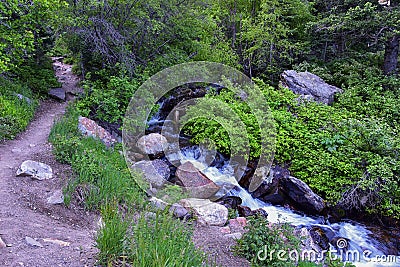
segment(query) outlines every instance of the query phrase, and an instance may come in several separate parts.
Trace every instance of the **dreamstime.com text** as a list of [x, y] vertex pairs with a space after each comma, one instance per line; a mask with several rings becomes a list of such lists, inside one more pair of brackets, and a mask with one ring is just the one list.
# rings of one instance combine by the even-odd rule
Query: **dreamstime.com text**
[[260, 261], [271, 260], [276, 259], [280, 261], [293, 261], [295, 262], [302, 261], [321, 262], [327, 258], [334, 261], [339, 259], [344, 262], [365, 262], [388, 263], [400, 263], [400, 256], [392, 255], [373, 255], [373, 252], [369, 250], [365, 250], [361, 252], [354, 250], [337, 250], [333, 249], [329, 250], [324, 250], [318, 253], [313, 250], [303, 250], [300, 252], [297, 250], [272, 250], [268, 251], [267, 246], [263, 246], [265, 247], [258, 251], [257, 256]]

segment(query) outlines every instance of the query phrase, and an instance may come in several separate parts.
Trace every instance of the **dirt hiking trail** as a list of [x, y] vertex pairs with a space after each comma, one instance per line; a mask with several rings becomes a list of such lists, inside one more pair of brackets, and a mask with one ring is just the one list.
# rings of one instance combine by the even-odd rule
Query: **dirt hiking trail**
[[[84, 211], [78, 205], [67, 208], [62, 204], [54, 205], [47, 203], [47, 199], [57, 190], [61, 189], [72, 175], [72, 169], [67, 165], [58, 163], [52, 154], [52, 148], [47, 139], [55, 119], [61, 116], [65, 111], [67, 103], [61, 103], [54, 100], [46, 100], [41, 102], [35, 117], [26, 130], [13, 140], [0, 142], [0, 266], [95, 266], [95, 258], [97, 251], [94, 246], [95, 227], [98, 216]], [[40, 181], [27, 177], [16, 177], [16, 171], [24, 160], [34, 160], [50, 165], [53, 170], [53, 179]], [[71, 71], [71, 66], [56, 60], [54, 65], [58, 79], [63, 82], [63, 89], [75, 89], [78, 79]]]

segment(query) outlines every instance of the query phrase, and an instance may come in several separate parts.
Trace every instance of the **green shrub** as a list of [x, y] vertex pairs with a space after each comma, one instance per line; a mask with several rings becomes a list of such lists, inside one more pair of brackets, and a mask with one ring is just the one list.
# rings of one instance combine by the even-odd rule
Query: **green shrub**
[[[183, 130], [186, 134], [192, 136], [191, 142], [198, 144], [211, 139], [210, 146], [214, 146], [219, 151], [226, 154], [240, 154], [245, 157], [256, 158], [266, 151], [262, 151], [260, 138], [261, 132], [256, 116], [252, 113], [250, 108], [246, 101], [241, 101], [237, 94], [237, 89], [230, 85], [229, 89], [223, 89], [218, 95], [211, 91], [205, 97], [198, 100], [195, 105], [189, 107], [183, 120], [185, 122]], [[265, 122], [269, 119], [265, 115]]]
[[38, 95], [47, 96], [49, 89], [61, 87], [62, 84], [56, 79], [54, 72], [51, 59], [47, 58], [43, 58], [42, 62], [37, 63], [33, 61], [29, 61], [17, 67], [13, 72], [18, 78], [20, 80], [30, 88], [34, 93]]
[[[398, 177], [399, 163], [398, 156], [399, 148], [398, 129], [393, 127], [393, 122], [387, 121], [388, 116], [375, 109], [371, 109], [369, 113], [383, 119], [356, 119], [370, 115], [364, 114], [363, 109], [351, 108], [345, 109], [339, 105], [329, 106], [313, 102], [298, 103], [294, 101], [287, 89], [274, 90], [258, 81], [267, 96], [277, 127], [277, 141], [275, 158], [278, 162], [288, 164], [293, 175], [303, 180], [315, 191], [323, 196], [331, 205], [339, 203], [347, 210], [353, 209], [364, 210], [374, 213], [398, 217], [399, 201]], [[354, 193], [349, 195], [349, 191]]]
[[[291, 266], [296, 266], [295, 262], [289, 260], [287, 253], [286, 255], [287, 261], [278, 260], [277, 253], [281, 250], [286, 251], [295, 250], [299, 250], [300, 246], [301, 240], [293, 235], [293, 229], [290, 225], [285, 223], [271, 224], [264, 217], [258, 216], [253, 217], [248, 217], [248, 224], [246, 228], [248, 231], [244, 233], [242, 238], [238, 240], [234, 248], [236, 254], [244, 257], [252, 263], [252, 266], [280, 266], [284, 267]], [[276, 253], [272, 253], [273, 249]]]
[[129, 78], [112, 76], [108, 78], [106, 71], [100, 71], [94, 74], [98, 77], [95, 81], [90, 81], [90, 73], [83, 86], [85, 90], [85, 97], [79, 102], [77, 107], [83, 115], [90, 115], [92, 118], [113, 123], [121, 122], [125, 113], [127, 107], [132, 96], [137, 86], [134, 82], [131, 82]]
[[[15, 137], [15, 135], [24, 130], [32, 119], [38, 103], [33, 97], [31, 91], [24, 85], [18, 81], [0, 77], [0, 140], [7, 139], [11, 139]], [[20, 99], [16, 94], [21, 94], [24, 98]], [[31, 100], [27, 100], [28, 97]]]
[[[331, 205], [341, 204], [346, 210], [356, 209], [373, 213], [398, 217], [399, 201], [399, 189], [398, 185], [399, 163], [398, 157], [399, 149], [397, 114], [398, 110], [395, 98], [396, 93], [392, 90], [398, 82], [391, 79], [382, 79], [389, 89], [382, 91], [382, 95], [373, 97], [373, 89], [365, 88], [361, 90], [362, 86], [352, 85], [360, 90], [357, 94], [367, 96], [367, 107], [362, 107], [365, 99], [349, 98], [354, 100], [342, 100], [343, 95], [339, 97], [339, 102], [332, 106], [307, 101], [299, 102], [296, 95], [286, 88], [276, 89], [257, 79], [255, 81], [264, 94], [275, 122], [276, 132], [276, 144], [275, 159], [277, 163], [287, 165], [292, 174], [305, 182]], [[230, 137], [227, 130], [215, 121], [199, 118], [190, 122], [185, 127], [186, 133], [193, 136], [192, 141], [198, 143], [208, 139], [214, 140], [217, 149], [221, 152], [229, 153], [231, 148]], [[260, 144], [258, 140], [254, 119], [249, 112], [248, 107], [239, 101], [233, 93], [223, 91], [219, 96], [213, 95], [207, 97], [224, 101], [234, 110], [247, 127], [247, 137], [250, 141], [252, 157], [256, 158], [260, 153]], [[187, 112], [197, 113], [198, 109], [192, 108]], [[390, 105], [390, 109], [386, 110], [380, 106]], [[375, 117], [376, 119], [363, 119], [363, 117]], [[387, 96], [386, 102], [382, 99]], [[354, 106], [351, 101], [358, 104]], [[228, 131], [234, 131], [228, 127]]]
[[365, 71], [363, 76], [357, 79], [352, 80], [347, 87], [344, 88], [344, 93], [340, 95], [337, 103], [335, 103], [335, 107], [344, 109], [354, 112], [363, 117], [371, 117], [382, 118], [389, 124], [394, 127], [399, 127], [400, 123], [400, 103], [398, 100], [400, 96], [399, 86], [400, 88], [400, 79], [393, 77], [386, 77], [379, 73], [369, 71]]

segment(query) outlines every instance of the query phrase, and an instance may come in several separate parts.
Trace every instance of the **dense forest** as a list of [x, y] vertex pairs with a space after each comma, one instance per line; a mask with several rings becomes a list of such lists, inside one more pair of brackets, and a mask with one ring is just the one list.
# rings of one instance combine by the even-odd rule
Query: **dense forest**
[[[79, 137], [76, 122], [79, 116], [88, 117], [119, 132], [131, 97], [143, 82], [161, 70], [180, 63], [203, 61], [218, 62], [239, 70], [252, 79], [264, 96], [273, 116], [276, 129], [276, 147], [274, 164], [287, 168], [291, 174], [304, 182], [321, 197], [334, 214], [341, 218], [367, 218], [394, 226], [400, 218], [400, 134], [400, 79], [399, 75], [400, 9], [399, 1], [359, 0], [160, 0], [136, 1], [120, 0], [1, 0], [0, 6], [0, 139], [11, 139], [26, 128], [41, 100], [47, 97], [48, 89], [61, 86], [54, 75], [50, 57], [62, 55], [64, 62], [73, 64], [73, 72], [81, 77], [81, 85], [84, 91], [68, 109], [67, 116], [55, 124], [50, 137], [57, 159], [72, 165], [78, 177], [69, 184], [65, 191], [67, 201], [74, 197], [76, 190], [86, 195], [86, 209], [100, 210], [108, 227], [98, 237], [97, 244], [100, 249], [99, 262], [120, 265], [126, 260], [136, 266], [184, 266], [185, 261], [193, 266], [201, 266], [203, 256], [190, 244], [181, 259], [177, 256], [170, 265], [152, 265], [156, 256], [145, 255], [146, 241], [154, 229], [147, 225], [145, 217], [139, 219], [135, 229], [144, 234], [133, 233], [131, 242], [121, 242], [130, 226], [127, 219], [133, 208], [144, 209], [144, 193], [139, 191], [117, 150], [104, 150], [103, 145]], [[336, 94], [334, 102], [328, 105], [311, 101], [298, 101], [298, 96], [280, 84], [281, 74], [286, 70], [306, 71], [316, 74], [326, 82], [342, 89], [342, 93]], [[231, 149], [228, 136], [217, 121], [211, 121], [200, 117], [188, 123], [184, 130], [194, 144], [211, 139], [220, 153], [228, 154]], [[261, 154], [257, 126], [247, 107], [232, 93], [223, 91], [205, 96], [228, 103], [245, 124], [251, 148], [250, 159], [256, 162]], [[161, 242], [162, 236], [177, 231], [173, 241], [185, 247], [190, 234], [179, 223], [160, 216], [155, 227], [160, 234], [154, 238]], [[109, 185], [103, 180], [104, 175], [119, 181]], [[177, 255], [181, 247], [164, 254]], [[101, 189], [91, 191], [90, 183]], [[242, 256], [255, 255], [246, 251]], [[99, 164], [105, 166], [101, 171], [97, 168]], [[21, 101], [23, 95], [30, 101]]]

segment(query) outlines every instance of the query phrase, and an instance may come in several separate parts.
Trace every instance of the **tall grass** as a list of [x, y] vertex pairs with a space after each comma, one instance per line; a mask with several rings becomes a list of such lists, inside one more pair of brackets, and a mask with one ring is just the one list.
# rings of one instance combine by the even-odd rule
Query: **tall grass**
[[195, 248], [191, 240], [191, 230], [181, 222], [175, 219], [168, 213], [155, 213], [154, 219], [148, 214], [154, 214], [150, 205], [146, 205], [147, 201], [145, 194], [136, 183], [134, 178], [127, 167], [124, 159], [120, 152], [121, 146], [119, 145], [111, 149], [107, 148], [99, 141], [92, 138], [81, 137], [77, 129], [79, 115], [72, 105], [67, 111], [65, 116], [56, 122], [50, 133], [49, 139], [53, 144], [55, 154], [58, 160], [69, 163], [75, 171], [76, 177], [70, 180], [65, 190], [67, 205], [73, 195], [78, 193], [84, 201], [84, 206], [88, 209], [95, 209], [100, 210], [104, 224], [98, 232], [96, 239], [96, 244], [100, 251], [98, 257], [98, 264], [107, 266], [122, 265], [143, 267], [158, 266], [205, 266], [205, 256]]
[[140, 267], [157, 266], [168, 266], [172, 267], [177, 266], [202, 266], [205, 261], [205, 255], [195, 248], [194, 244], [190, 241], [191, 237], [191, 230], [181, 222], [171, 217], [170, 213], [156, 213], [154, 218], [142, 214], [134, 227], [133, 236], [134, 241], [131, 245], [131, 251], [130, 260], [134, 266]]

